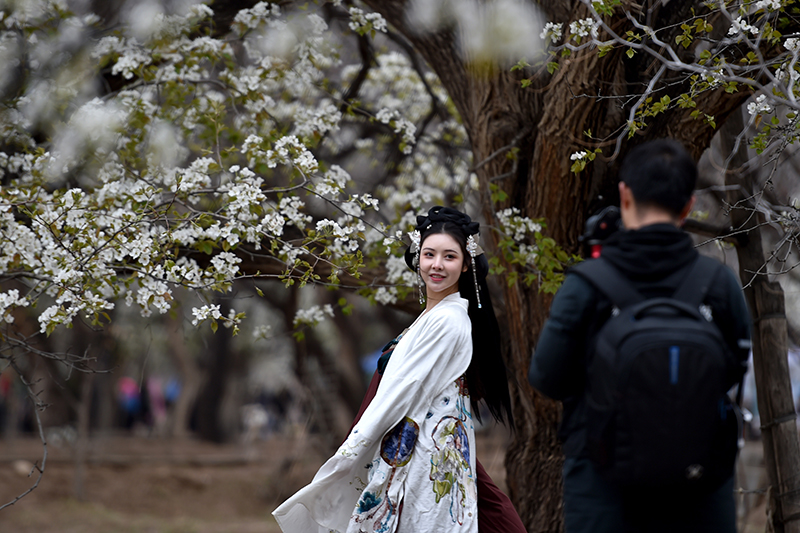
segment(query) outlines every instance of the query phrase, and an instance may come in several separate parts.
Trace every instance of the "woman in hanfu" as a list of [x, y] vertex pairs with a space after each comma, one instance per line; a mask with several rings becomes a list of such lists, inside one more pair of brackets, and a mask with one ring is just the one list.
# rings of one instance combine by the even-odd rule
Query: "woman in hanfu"
[[310, 483], [272, 512], [284, 533], [311, 533], [478, 532], [479, 485], [492, 489], [481, 507], [503, 519], [495, 528], [480, 527], [483, 533], [487, 530], [525, 532], [509, 500], [497, 489], [476, 461], [474, 419], [481, 420], [474, 403], [482, 400], [495, 419], [511, 421], [511, 409], [505, 368], [501, 358], [499, 329], [485, 282], [489, 264], [477, 244], [479, 224], [455, 209], [433, 206], [427, 216], [419, 216], [405, 260], [418, 275], [421, 304], [425, 293], [425, 309], [413, 323], [386, 348], [374, 380], [374, 398], [366, 399], [358, 420], [337, 453], [322, 466]]

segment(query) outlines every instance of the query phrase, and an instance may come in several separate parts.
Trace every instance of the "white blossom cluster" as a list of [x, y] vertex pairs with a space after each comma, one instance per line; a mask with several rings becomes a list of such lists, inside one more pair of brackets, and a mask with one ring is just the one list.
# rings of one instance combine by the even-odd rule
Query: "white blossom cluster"
[[720, 70], [716, 70], [703, 75], [703, 79], [711, 88], [719, 86], [722, 82], [723, 78], [723, 74]]
[[765, 9], [769, 11], [774, 11], [780, 9], [782, 6], [782, 0], [759, 0], [755, 2], [754, 7], [756, 10]]
[[234, 19], [234, 24], [250, 30], [258, 28], [261, 23], [267, 19], [281, 16], [280, 8], [277, 3], [265, 2], [259, 2], [252, 8], [248, 9], [244, 9], [238, 12]]
[[220, 320], [225, 328], [229, 328], [233, 327], [237, 329], [241, 322], [242, 314], [237, 314], [234, 308], [230, 308], [228, 316], [222, 316], [219, 305], [210, 304], [212, 305], [204, 305], [200, 308], [192, 307], [192, 316], [193, 314], [192, 325], [197, 326], [208, 320], [216, 321]]
[[[433, 102], [420, 76], [406, 55], [396, 52], [391, 51], [376, 56], [377, 68], [371, 69], [361, 89], [361, 93], [365, 99], [375, 103], [375, 108], [396, 111], [409, 121], [416, 122], [422, 120], [430, 111]], [[438, 104], [443, 105], [447, 102], [448, 96], [437, 77], [428, 71], [425, 75], [425, 80], [435, 96]], [[345, 81], [351, 82], [360, 70], [359, 64], [344, 67], [342, 75]]]
[[535, 3], [522, 0], [495, 0], [488, 2], [477, 0], [410, 0], [406, 5], [407, 16], [411, 26], [418, 30], [435, 32], [445, 28], [449, 31], [453, 29], [457, 32], [457, 41], [464, 56], [479, 62], [489, 61], [504, 64], [513, 64], [522, 56], [539, 53], [542, 45], [536, 36], [543, 24], [540, 11], [535, 7]]
[[793, 57], [786, 58], [781, 64], [777, 66], [774, 76], [778, 82], [787, 82], [794, 83], [800, 78], [800, 74], [797, 70], [796, 59], [797, 56], [800, 51], [800, 39], [793, 37], [785, 39], [783, 46], [787, 51], [791, 52]]
[[752, 115], [770, 113], [772, 110], [772, 108], [767, 101], [767, 96], [763, 94], [758, 96], [754, 102], [750, 102], [747, 106], [748, 113]]
[[332, 165], [331, 167], [315, 185], [315, 192], [321, 196], [333, 200], [338, 199], [341, 194], [345, 189], [346, 186], [351, 180], [349, 173], [338, 165]]
[[373, 12], [369, 13], [366, 13], [361, 9], [357, 7], [350, 7], [349, 12], [351, 19], [348, 25], [351, 30], [356, 31], [364, 31], [373, 30], [386, 33], [387, 29], [387, 23], [381, 14]]
[[513, 235], [514, 240], [521, 241], [525, 239], [528, 235], [540, 232], [542, 228], [540, 224], [533, 221], [527, 217], [520, 216], [520, 212], [518, 208], [508, 208], [496, 213], [496, 217], [500, 225], [502, 231], [509, 235]]
[[193, 318], [192, 322], [195, 326], [204, 321], [210, 318], [215, 320], [221, 318], [220, 305], [205, 305], [201, 307], [192, 309]]
[[265, 156], [267, 164], [270, 168], [274, 168], [279, 164], [292, 165], [304, 174], [310, 174], [316, 172], [318, 168], [318, 163], [312, 153], [299, 140], [296, 136], [292, 135], [280, 138], [274, 145], [272, 149], [266, 151]]
[[789, 68], [789, 65], [783, 65], [778, 68], [774, 74], [775, 78], [780, 82], [791, 80], [791, 82], [796, 82], [800, 78], [800, 74], [797, 70], [793, 68]]
[[754, 37], [758, 35], [760, 31], [758, 27], [751, 25], [745, 20], [740, 16], [733, 20], [731, 26], [728, 31], [728, 36], [734, 36], [745, 33], [750, 32]]
[[114, 63], [111, 71], [113, 75], [121, 75], [126, 79], [132, 79], [134, 75], [138, 73], [140, 69], [152, 63], [152, 57], [138, 42], [135, 38], [128, 39], [124, 39], [114, 36], [109, 36], [102, 39], [98, 46], [92, 53], [92, 58], [99, 59], [112, 54], [119, 54], [119, 58]]
[[579, 151], [572, 153], [570, 156], [570, 160], [574, 161], [578, 160], [582, 160], [588, 156], [588, 152], [586, 151]]
[[[560, 40], [562, 36], [563, 27], [562, 23], [547, 22], [544, 27], [540, 35], [540, 39], [547, 39], [549, 38], [551, 42], [556, 42]], [[570, 29], [572, 32], [572, 27]]]
[[[22, 149], [0, 153], [0, 175], [8, 185], [0, 189], [0, 234], [7, 244], [0, 251], [0, 275], [21, 279], [27, 289], [0, 294], [0, 320], [13, 320], [13, 308], [35, 305], [40, 329], [46, 334], [78, 317], [99, 323], [122, 300], [145, 316], [168, 312], [176, 302], [178, 286], [201, 292], [227, 292], [242, 275], [242, 246], [284, 264], [283, 276], [300, 276], [302, 263], [332, 262], [335, 270], [348, 268], [356, 252], [384, 254], [384, 239], [406, 229], [419, 211], [455, 192], [466, 196], [478, 186], [465, 149], [456, 157], [440, 149], [441, 140], [467, 147], [466, 133], [456, 117], [435, 119], [418, 138], [417, 129], [435, 106], [448, 110], [449, 98], [433, 72], [419, 73], [404, 54], [380, 50], [358, 97], [367, 112], [347, 115], [340, 97], [361, 67], [358, 57], [345, 65], [344, 54], [319, 12], [285, 12], [275, 3], [262, 2], [234, 17], [233, 34], [217, 39], [197, 30], [199, 22], [213, 14], [209, 5], [195, 4], [182, 13], [167, 15], [154, 8], [102, 34], [90, 26], [100, 19], [63, 14], [65, 25], [87, 44], [85, 57], [46, 54], [61, 47], [47, 25], [48, 16], [33, 15], [18, 2], [0, 23], [0, 57], [10, 65], [22, 51], [16, 45], [18, 35], [26, 35], [30, 60], [39, 62], [30, 84], [0, 110], [0, 145]], [[360, 159], [324, 160], [352, 146], [358, 157], [376, 161], [398, 136], [403, 154], [389, 181], [376, 191], [353, 193], [351, 171], [360, 167]], [[378, 288], [374, 296], [380, 304], [396, 301], [399, 286], [413, 285], [413, 273], [392, 258], [387, 278], [394, 286]], [[192, 310], [194, 326], [210, 321], [237, 328], [239, 315], [222, 316], [219, 307], [208, 303]], [[350, 10], [360, 29], [386, 30], [386, 23], [379, 15]], [[122, 83], [121, 89], [98, 96], [100, 69]], [[372, 120], [390, 126], [391, 133], [362, 134]], [[42, 124], [50, 124], [45, 143], [31, 133]], [[320, 320], [312, 308], [299, 322]], [[368, 221], [379, 208], [386, 221]]]
[[281, 216], [287, 221], [300, 229], [304, 229], [306, 225], [312, 221], [312, 217], [303, 213], [303, 208], [305, 207], [305, 203], [296, 196], [285, 196], [279, 201], [278, 210]]
[[329, 304], [322, 305], [324, 306], [315, 305], [307, 309], [299, 309], [296, 313], [293, 321], [295, 326], [304, 324], [314, 326], [325, 320], [326, 315], [333, 317], [334, 313], [332, 306]]
[[394, 129], [395, 133], [402, 133], [402, 137], [404, 145], [402, 149], [403, 153], [410, 154], [413, 150], [413, 145], [415, 141], [414, 135], [416, 131], [416, 126], [409, 121], [401, 117], [399, 112], [395, 110], [391, 110], [384, 108], [379, 111], [376, 115], [376, 119], [380, 122], [392, 126]]
[[327, 219], [317, 221], [316, 230], [319, 234], [334, 236], [333, 242], [328, 246], [328, 250], [331, 255], [335, 257], [339, 257], [347, 253], [355, 252], [359, 247], [359, 242], [356, 236], [359, 231], [364, 231], [365, 227], [362, 222], [354, 226], [342, 226], [339, 222]]
[[295, 116], [295, 121], [294, 135], [301, 137], [311, 137], [315, 135], [323, 135], [329, 132], [336, 132], [339, 128], [339, 124], [342, 118], [342, 114], [334, 104], [326, 100], [316, 107], [311, 109], [301, 108]]
[[600, 24], [594, 18], [587, 18], [583, 19], [580, 19], [576, 21], [572, 21], [569, 26], [569, 31], [573, 38], [579, 40], [584, 37], [591, 36], [591, 38], [597, 38]]
[[272, 333], [272, 326], [268, 324], [259, 324], [253, 328], [253, 332], [252, 334], [254, 339], [267, 339]]
[[7, 323], [14, 323], [14, 318], [11, 312], [15, 307], [26, 307], [29, 305], [29, 301], [25, 297], [21, 297], [19, 291], [15, 289], [13, 289], [4, 293], [0, 293], [0, 318]]

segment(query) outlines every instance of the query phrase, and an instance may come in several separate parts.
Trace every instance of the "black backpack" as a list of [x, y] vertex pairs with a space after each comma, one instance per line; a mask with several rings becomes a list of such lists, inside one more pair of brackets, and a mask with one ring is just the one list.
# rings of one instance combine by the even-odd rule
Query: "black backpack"
[[600, 328], [587, 352], [586, 414], [587, 430], [586, 450], [606, 479], [624, 488], [660, 488], [706, 492], [714, 489], [731, 477], [738, 448], [738, 411], [727, 395], [727, 385], [734, 359], [708, 309], [701, 310], [701, 306], [721, 264], [707, 257], [699, 256], [672, 297], [644, 298], [618, 270], [602, 258], [578, 264], [572, 271], [589, 281], [615, 305], [612, 315]]

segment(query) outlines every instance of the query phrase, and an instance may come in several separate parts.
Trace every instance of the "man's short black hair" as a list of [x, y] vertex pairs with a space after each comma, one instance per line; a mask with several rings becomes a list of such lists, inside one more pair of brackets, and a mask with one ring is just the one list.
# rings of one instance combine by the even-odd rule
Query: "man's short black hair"
[[675, 216], [679, 216], [691, 197], [697, 180], [697, 167], [685, 148], [677, 141], [670, 139], [660, 139], [647, 142], [636, 147], [625, 157], [620, 170], [620, 181], [625, 183], [631, 190], [636, 203], [641, 206], [653, 205], [665, 209]]

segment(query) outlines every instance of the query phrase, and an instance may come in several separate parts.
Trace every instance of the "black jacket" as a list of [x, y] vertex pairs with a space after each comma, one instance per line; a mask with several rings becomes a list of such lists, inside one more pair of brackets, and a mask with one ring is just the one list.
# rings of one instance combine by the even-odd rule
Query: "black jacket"
[[[580, 456], [583, 450], [585, 441], [583, 406], [583, 396], [585, 384], [587, 346], [610, 315], [612, 307], [611, 302], [591, 284], [580, 276], [569, 273], [555, 297], [550, 312], [550, 316], [543, 329], [529, 371], [530, 384], [547, 396], [564, 402], [560, 434], [566, 456]], [[689, 235], [671, 224], [656, 224], [633, 231], [621, 231], [608, 238], [601, 255], [620, 271], [645, 298], [671, 296], [687, 273], [697, 254]], [[749, 351], [749, 314], [738, 282], [730, 269], [722, 268], [714, 281], [704, 301], [711, 309], [714, 320], [735, 357], [745, 365]], [[738, 379], [740, 375], [731, 375], [731, 387]]]

